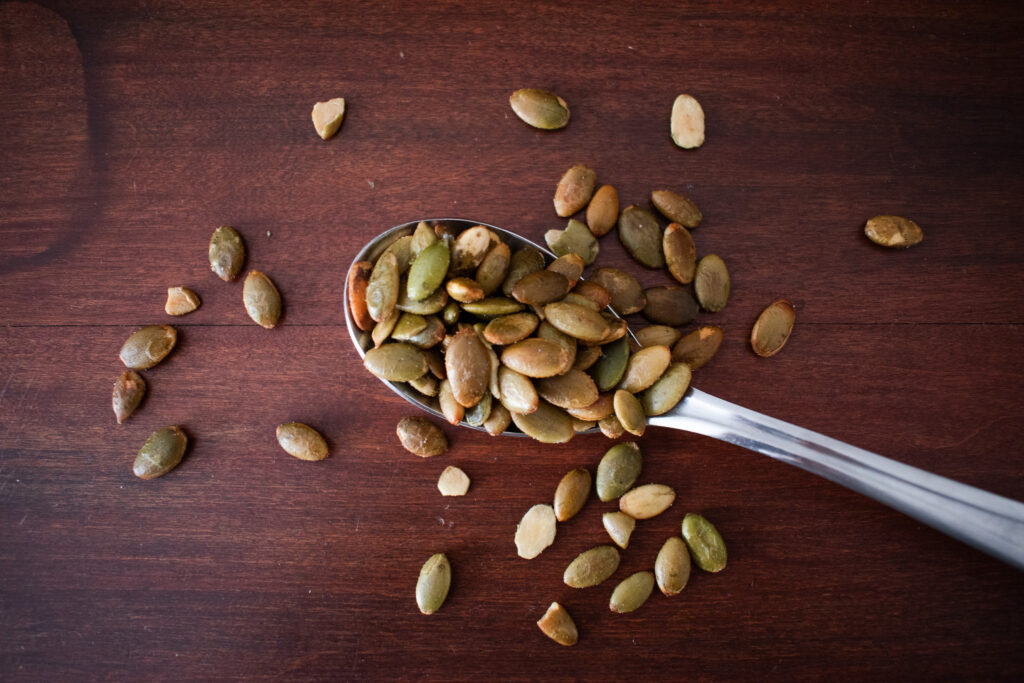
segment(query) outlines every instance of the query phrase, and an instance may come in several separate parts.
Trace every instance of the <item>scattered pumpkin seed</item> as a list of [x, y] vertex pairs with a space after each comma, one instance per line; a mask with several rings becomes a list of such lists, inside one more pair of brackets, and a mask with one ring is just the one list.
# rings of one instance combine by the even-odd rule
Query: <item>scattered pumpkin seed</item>
[[[528, 338], [504, 348], [500, 358], [504, 365], [517, 372], [528, 377], [539, 378], [550, 377], [561, 373], [571, 366], [571, 360], [567, 351], [558, 343], [544, 339], [536, 338]], [[506, 404], [512, 412], [516, 412]]]
[[619, 498], [620, 511], [636, 519], [640, 520], [653, 518], [666, 510], [673, 504], [676, 494], [672, 488], [661, 484], [647, 484], [628, 491]]
[[602, 515], [602, 523], [606, 531], [617, 546], [623, 549], [627, 548], [631, 535], [635, 528], [636, 524], [636, 520], [632, 517], [622, 512], [607, 512]]
[[150, 325], [141, 328], [132, 334], [124, 343], [119, 353], [120, 359], [127, 368], [134, 370], [148, 369], [160, 363], [173, 349], [177, 340], [177, 332], [173, 327], [166, 325]]
[[603, 392], [608, 391], [618, 385], [624, 375], [630, 356], [630, 351], [627, 339], [622, 338], [613, 342], [602, 345], [602, 356], [594, 366], [593, 375], [599, 391]]
[[705, 117], [702, 107], [695, 98], [687, 94], [680, 94], [674, 101], [671, 115], [670, 130], [673, 141], [677, 146], [688, 149], [696, 148], [702, 145], [705, 139]]
[[697, 316], [699, 309], [697, 302], [686, 288], [675, 286], [658, 286], [646, 289], [644, 293], [647, 301], [642, 313], [649, 321], [675, 327], [680, 327], [693, 321]]
[[442, 472], [437, 483], [437, 487], [443, 496], [465, 496], [470, 485], [470, 479], [463, 470], [455, 466], [448, 466]]
[[422, 614], [429, 615], [437, 611], [443, 604], [449, 591], [451, 582], [451, 567], [448, 559], [444, 553], [437, 553], [429, 558], [421, 568], [416, 588], [416, 597], [417, 605]]
[[323, 140], [327, 140], [334, 136], [340, 128], [345, 112], [345, 98], [334, 98], [324, 102], [316, 102], [312, 110], [312, 119], [316, 132]]
[[655, 583], [654, 575], [648, 571], [641, 571], [631, 575], [617, 585], [610, 598], [609, 607], [612, 612], [619, 613], [626, 613], [634, 611], [644, 604], [651, 594]]
[[524, 122], [533, 127], [545, 130], [560, 129], [567, 125], [570, 117], [570, 110], [564, 99], [546, 90], [527, 88], [516, 90], [510, 97], [510, 105], [517, 116]]
[[284, 451], [296, 458], [308, 461], [320, 461], [328, 456], [328, 446], [322, 435], [314, 429], [302, 423], [292, 422], [279, 425], [276, 429], [276, 439]]
[[276, 326], [282, 311], [282, 300], [279, 292], [268, 276], [261, 272], [253, 270], [247, 275], [243, 288], [243, 300], [248, 314], [251, 319], [262, 327], [270, 329]]
[[641, 311], [647, 303], [642, 286], [630, 273], [614, 268], [599, 268], [589, 277], [588, 282], [592, 282], [604, 287], [610, 297], [610, 305], [615, 312], [623, 316]]
[[539, 379], [536, 386], [539, 396], [555, 406], [565, 409], [583, 408], [592, 404], [597, 401], [599, 392], [594, 382], [589, 375], [582, 371], [574, 369], [570, 369], [564, 373], [553, 377]]
[[408, 298], [413, 301], [421, 301], [431, 296], [440, 286], [448, 272], [451, 256], [448, 244], [442, 239], [422, 249], [410, 265], [406, 287]]
[[619, 213], [619, 200], [617, 192], [612, 185], [603, 185], [595, 192], [588, 205], [586, 215], [586, 222], [591, 232], [596, 236], [601, 236], [608, 233], [616, 224]]
[[167, 299], [165, 305], [165, 312], [170, 315], [178, 316], [187, 314], [197, 309], [200, 305], [200, 300], [197, 294], [190, 289], [178, 286], [169, 288], [167, 292]]
[[618, 498], [632, 487], [640, 473], [642, 464], [642, 455], [639, 447], [634, 441], [613, 445], [604, 455], [598, 465], [596, 476], [596, 489], [599, 499], [604, 503]]
[[668, 190], [656, 190], [651, 192], [651, 202], [660, 213], [669, 220], [686, 228], [691, 229], [698, 227], [702, 219], [702, 213], [692, 200], [681, 194]]
[[147, 386], [142, 376], [132, 370], [126, 370], [118, 377], [113, 386], [112, 397], [112, 405], [118, 424], [122, 423], [131, 415], [141, 402], [146, 392]]
[[717, 312], [723, 309], [727, 302], [730, 291], [730, 280], [727, 268], [723, 260], [715, 254], [710, 254], [703, 257], [697, 265], [694, 281], [694, 286], [697, 299], [702, 308], [710, 312]]
[[237, 231], [230, 226], [224, 225], [217, 228], [211, 236], [208, 253], [209, 261], [213, 272], [224, 281], [233, 281], [238, 277], [242, 270], [245, 260], [245, 248], [241, 237]]
[[596, 176], [595, 171], [584, 165], [578, 163], [565, 172], [557, 185], [554, 197], [554, 204], [556, 212], [559, 217], [569, 217], [581, 210], [588, 204], [594, 191]]
[[666, 540], [658, 554], [655, 563], [655, 575], [659, 589], [665, 596], [671, 596], [679, 594], [687, 584], [691, 571], [691, 559], [686, 545], [680, 536], [672, 536]]
[[557, 602], [552, 603], [537, 624], [541, 631], [552, 640], [563, 646], [572, 646], [578, 642], [578, 630], [573, 620], [565, 608]]
[[569, 441], [575, 434], [571, 417], [563, 411], [540, 399], [537, 409], [531, 413], [527, 414], [512, 412], [512, 419], [516, 426], [524, 433], [543, 443], [564, 443]]
[[614, 411], [622, 426], [626, 431], [636, 436], [642, 436], [646, 427], [647, 421], [642, 405], [634, 395], [621, 389], [615, 392], [613, 399]]
[[701, 515], [693, 513], [687, 513], [682, 523], [682, 534], [694, 562], [702, 570], [714, 573], [723, 570], [727, 563], [727, 552], [723, 538], [713, 524]]
[[530, 246], [518, 250], [512, 255], [507, 276], [502, 285], [502, 291], [508, 297], [512, 296], [512, 290], [522, 277], [545, 268], [545, 258], [540, 252]]
[[907, 248], [923, 241], [923, 230], [912, 220], [893, 215], [879, 215], [867, 221], [864, 230], [865, 234], [871, 241], [884, 247], [897, 248]]
[[579, 512], [585, 504], [590, 492], [592, 480], [590, 472], [584, 468], [575, 468], [564, 475], [557, 486], [554, 498], [554, 510], [557, 521], [562, 522], [569, 520]]
[[671, 350], [665, 345], [656, 345], [641, 349], [628, 359], [624, 375], [618, 387], [630, 393], [637, 393], [653, 385], [669, 366], [671, 359]]
[[565, 276], [550, 270], [541, 270], [529, 274], [520, 279], [512, 290], [512, 295], [517, 301], [529, 305], [543, 305], [561, 299], [569, 291], [570, 285]]
[[159, 477], [167, 473], [179, 464], [187, 447], [187, 437], [178, 426], [169, 426], [158, 430], [149, 437], [138, 453], [134, 462], [133, 469], [134, 475], [142, 479], [151, 479]]
[[442, 414], [450, 424], [457, 425], [462, 421], [465, 415], [465, 408], [455, 400], [450, 383], [447, 379], [442, 380], [439, 388], [438, 399], [440, 409]]
[[751, 335], [751, 343], [754, 351], [760, 356], [769, 357], [780, 351], [787, 341], [791, 333], [795, 320], [795, 312], [792, 303], [785, 299], [779, 299], [768, 306], [759, 316], [753, 327]]
[[422, 350], [410, 344], [401, 342], [386, 344], [367, 351], [364, 358], [364, 365], [371, 374], [389, 381], [409, 381], [423, 375], [427, 370], [427, 358]]
[[574, 588], [584, 588], [598, 585], [611, 576], [618, 568], [620, 561], [619, 551], [614, 546], [602, 545], [590, 549], [582, 553], [574, 559], [566, 569], [563, 576], [564, 584]]
[[692, 378], [692, 371], [686, 363], [673, 363], [654, 384], [643, 393], [641, 400], [645, 413], [650, 417], [665, 414], [674, 408], [684, 396]]
[[659, 269], [665, 266], [662, 248], [662, 231], [655, 217], [648, 211], [636, 205], [631, 205], [622, 211], [618, 220], [618, 232], [620, 241], [632, 257], [644, 266], [651, 269]]
[[367, 306], [366, 291], [373, 266], [369, 261], [361, 261], [353, 264], [349, 272], [347, 287], [349, 302], [349, 310], [356, 325], [360, 330], [369, 331], [374, 327], [376, 321], [370, 316]]
[[409, 416], [401, 420], [397, 425], [396, 432], [403, 447], [409, 452], [424, 458], [430, 457], [444, 453], [448, 448], [448, 443], [444, 432], [430, 421], [420, 416]]
[[673, 277], [680, 283], [685, 285], [693, 281], [696, 269], [696, 248], [691, 235], [686, 228], [677, 223], [671, 223], [666, 229], [663, 236], [663, 248], [667, 267]]
[[558, 256], [563, 256], [569, 253], [575, 253], [583, 259], [585, 265], [591, 265], [595, 260], [599, 252], [599, 245], [595, 236], [583, 222], [571, 218], [565, 230], [550, 230], [545, 233], [545, 240], [551, 251]]
[[704, 326], [682, 337], [673, 348], [672, 355], [673, 362], [682, 362], [690, 366], [691, 370], [696, 370], [704, 365], [715, 355], [723, 339], [723, 330], [715, 326]]
[[551, 505], [539, 504], [530, 508], [524, 515], [518, 525], [515, 535], [515, 543], [518, 555], [526, 560], [535, 558], [554, 542], [557, 523], [555, 512]]

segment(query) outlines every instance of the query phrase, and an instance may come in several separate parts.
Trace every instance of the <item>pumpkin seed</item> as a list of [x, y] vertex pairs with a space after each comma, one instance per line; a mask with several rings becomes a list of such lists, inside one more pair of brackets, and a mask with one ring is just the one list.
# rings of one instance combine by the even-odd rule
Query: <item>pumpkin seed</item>
[[531, 247], [525, 247], [512, 254], [508, 272], [502, 285], [502, 291], [507, 296], [512, 296], [512, 290], [522, 277], [545, 268], [545, 258], [540, 252]]
[[597, 312], [580, 305], [567, 303], [556, 302], [548, 304], [544, 307], [545, 321], [560, 331], [585, 342], [601, 342], [608, 333], [609, 326], [606, 320]]
[[387, 340], [394, 330], [400, 318], [404, 314], [397, 310], [393, 310], [390, 316], [380, 322], [376, 323], [371, 333], [371, 337], [375, 347], [379, 347]]
[[387, 247], [383, 253], [391, 253], [395, 255], [399, 274], [405, 273], [409, 267], [413, 258], [412, 249], [413, 235], [403, 235], [391, 242]]
[[412, 236], [412, 241], [410, 245], [411, 251], [413, 257], [417, 256], [423, 249], [439, 240], [434, 230], [425, 221], [420, 221]]
[[640, 520], [653, 518], [668, 509], [673, 503], [675, 499], [675, 491], [670, 487], [658, 484], [648, 484], [633, 489], [622, 495], [619, 500], [620, 511], [636, 519]]
[[617, 192], [612, 185], [603, 185], [595, 192], [588, 205], [586, 215], [586, 222], [591, 232], [596, 236], [601, 236], [607, 233], [615, 226], [619, 212], [619, 200]]
[[442, 380], [439, 388], [438, 399], [440, 409], [442, 414], [450, 424], [457, 425], [462, 421], [465, 415], [465, 408], [455, 400], [450, 383], [447, 379]]
[[579, 295], [574, 292], [570, 292], [559, 300], [564, 303], [570, 303], [582, 306], [591, 310], [599, 312], [601, 309], [594, 302], [587, 298]]
[[543, 305], [561, 299], [569, 290], [569, 281], [561, 274], [548, 270], [542, 270], [528, 274], [520, 279], [512, 290], [512, 295], [517, 301], [530, 305]]
[[633, 441], [612, 446], [604, 455], [598, 465], [596, 476], [596, 489], [599, 499], [604, 503], [618, 498], [632, 487], [640, 473], [642, 462], [642, 456], [639, 446]]
[[425, 396], [432, 397], [437, 397], [439, 390], [439, 383], [438, 379], [428, 372], [422, 376], [409, 381], [409, 385]]
[[428, 369], [433, 376], [439, 379], [445, 379], [445, 372], [443, 356], [437, 348], [425, 349], [425, 355], [427, 359]]
[[366, 290], [373, 266], [369, 261], [361, 261], [353, 264], [349, 272], [347, 287], [349, 303], [349, 310], [356, 325], [360, 330], [369, 331], [374, 327], [375, 322], [369, 314], [366, 299]]
[[604, 436], [610, 439], [617, 439], [624, 435], [625, 431], [621, 423], [615, 415], [612, 414], [598, 421], [598, 427]]
[[627, 548], [631, 535], [635, 528], [636, 524], [636, 520], [623, 512], [607, 512], [602, 515], [602, 523], [605, 529], [616, 545], [623, 549]]
[[426, 316], [427, 325], [425, 329], [416, 334], [409, 337], [408, 342], [423, 349], [429, 349], [439, 344], [444, 339], [446, 330], [441, 320], [435, 316]]
[[447, 325], [454, 326], [458, 320], [462, 310], [456, 301], [449, 301], [443, 309], [442, 314], [443, 322]]
[[677, 146], [688, 149], [696, 148], [703, 144], [705, 137], [705, 117], [702, 107], [695, 98], [687, 94], [680, 94], [674, 101], [671, 115], [670, 130], [673, 141]]
[[423, 249], [415, 258], [410, 265], [406, 287], [408, 298], [413, 301], [421, 301], [433, 294], [439, 288], [448, 272], [451, 255], [448, 245], [442, 239]]
[[537, 623], [541, 631], [548, 637], [560, 645], [569, 646], [575, 645], [578, 641], [578, 630], [573, 620], [564, 607], [557, 602], [552, 602], [543, 616]]
[[653, 385], [668, 367], [671, 361], [671, 353], [668, 347], [663, 345], [657, 345], [642, 349], [629, 358], [623, 378], [619, 384], [619, 388], [630, 393], [637, 393]]
[[637, 280], [630, 274], [615, 268], [599, 268], [589, 277], [588, 282], [592, 282], [604, 287], [610, 297], [610, 305], [615, 312], [623, 316], [641, 311], [646, 304], [646, 299], [643, 289]]
[[367, 351], [364, 358], [364, 365], [370, 373], [382, 379], [390, 381], [409, 381], [423, 375], [427, 370], [427, 358], [422, 350], [410, 344], [398, 342], [386, 344]]
[[417, 605], [422, 614], [429, 615], [437, 611], [443, 604], [449, 591], [451, 582], [451, 567], [448, 559], [444, 553], [437, 553], [429, 558], [421, 568], [416, 588], [416, 597]]
[[610, 598], [609, 607], [612, 612], [619, 613], [626, 613], [634, 611], [644, 604], [652, 593], [655, 581], [654, 575], [648, 571], [640, 571], [625, 579], [616, 586]]
[[677, 342], [682, 333], [671, 327], [663, 325], [651, 325], [640, 329], [635, 332], [636, 339], [639, 343], [639, 348], [644, 348], [652, 346], [662, 345], [670, 347]]
[[626, 431], [636, 436], [642, 436], [645, 430], [647, 421], [642, 405], [634, 395], [621, 389], [616, 391], [613, 397], [613, 403], [615, 414]]
[[579, 512], [585, 504], [590, 492], [592, 480], [590, 472], [584, 468], [575, 468], [564, 475], [557, 486], [554, 498], [554, 510], [557, 521], [563, 522], [569, 520]]
[[620, 560], [619, 552], [614, 546], [602, 545], [590, 549], [582, 553], [574, 559], [566, 569], [563, 576], [564, 584], [574, 588], [584, 588], [598, 585], [611, 576], [617, 570]]
[[499, 383], [500, 399], [503, 405], [510, 411], [514, 413], [527, 414], [534, 412], [539, 404], [539, 396], [530, 379], [509, 367], [502, 366], [499, 370]]
[[702, 213], [693, 201], [681, 194], [668, 190], [656, 190], [651, 192], [651, 202], [660, 213], [669, 220], [686, 228], [691, 229], [698, 227], [702, 219]]
[[[567, 352], [562, 346], [555, 342], [544, 339], [534, 338], [528, 338], [505, 348], [501, 355], [501, 360], [504, 365], [527, 377], [539, 378], [550, 377], [561, 373], [571, 366], [571, 361]], [[506, 404], [512, 412], [516, 412], [511, 407]]]
[[659, 589], [665, 596], [671, 596], [679, 594], [687, 584], [691, 570], [691, 559], [685, 543], [679, 536], [672, 536], [666, 540], [658, 554], [655, 563], [655, 575]]
[[444, 432], [430, 421], [420, 416], [410, 416], [402, 419], [397, 425], [396, 432], [403, 447], [409, 452], [424, 458], [430, 457], [444, 453], [448, 448], [448, 443]]
[[589, 202], [594, 191], [596, 176], [595, 171], [584, 165], [578, 163], [565, 172], [557, 185], [554, 197], [554, 204], [556, 212], [559, 217], [569, 217], [584, 208]]
[[492, 408], [493, 400], [490, 393], [485, 393], [480, 400], [473, 406], [467, 409], [464, 416], [464, 419], [468, 425], [478, 427], [482, 426], [486, 421], [490, 414]]
[[508, 345], [526, 338], [533, 333], [539, 323], [537, 316], [528, 312], [521, 312], [492, 319], [484, 328], [483, 335], [488, 342], [499, 345]]
[[295, 422], [279, 425], [276, 430], [276, 438], [284, 451], [296, 458], [308, 461], [319, 461], [327, 457], [328, 453], [327, 443], [321, 434], [307, 425]]
[[696, 317], [699, 309], [696, 301], [687, 289], [676, 286], [659, 286], [646, 289], [645, 294], [647, 302], [642, 312], [645, 317], [652, 322], [675, 327], [679, 327], [693, 321]]
[[662, 232], [655, 217], [648, 211], [636, 205], [631, 205], [622, 211], [618, 220], [618, 232], [620, 241], [632, 257], [647, 268], [658, 269], [665, 266], [662, 249]]
[[516, 90], [510, 97], [510, 105], [517, 116], [524, 122], [533, 127], [546, 130], [560, 129], [567, 125], [570, 117], [570, 111], [568, 106], [562, 98], [546, 90], [528, 88]]
[[367, 305], [371, 317], [378, 322], [390, 316], [395, 307], [398, 300], [400, 278], [397, 258], [394, 253], [386, 252], [377, 260], [366, 289]]
[[493, 247], [488, 251], [476, 272], [475, 278], [485, 296], [489, 296], [501, 286], [509, 270], [510, 260], [510, 249], [508, 245], [502, 242]]
[[566, 443], [575, 435], [572, 419], [568, 414], [541, 399], [536, 410], [528, 414], [512, 412], [512, 419], [515, 424], [522, 432], [543, 443]]
[[490, 414], [483, 424], [485, 431], [492, 436], [496, 436], [502, 433], [508, 428], [511, 423], [511, 415], [507, 409], [500, 403], [492, 403]]
[[615, 341], [602, 346], [602, 356], [594, 366], [593, 375], [599, 391], [603, 392], [611, 390], [620, 382], [625, 373], [630, 355], [629, 342], [624, 338]]
[[477, 225], [462, 231], [455, 239], [452, 247], [450, 271], [454, 273], [478, 268], [491, 247], [493, 234], [486, 226]]
[[594, 365], [602, 357], [602, 351], [600, 346], [585, 346], [580, 347], [573, 364], [574, 369], [585, 371]]
[[696, 296], [702, 308], [710, 312], [717, 312], [723, 309], [727, 302], [730, 290], [730, 278], [724, 261], [714, 253], [702, 258], [696, 268], [694, 284]]
[[523, 305], [513, 300], [502, 297], [489, 297], [476, 302], [466, 303], [462, 305], [463, 310], [484, 319], [489, 319], [518, 312], [523, 309]]
[[327, 140], [334, 136], [340, 128], [345, 112], [345, 98], [334, 98], [324, 102], [316, 102], [312, 110], [312, 119], [316, 132], [323, 140]]
[[649, 416], [655, 416], [665, 414], [677, 405], [685, 394], [691, 380], [692, 372], [689, 366], [684, 363], [673, 363], [655, 383], [643, 393], [641, 400], [645, 413]]
[[485, 295], [483, 290], [475, 280], [467, 277], [455, 277], [447, 281], [445, 288], [449, 296], [454, 300], [461, 303], [469, 303], [481, 300]]
[[437, 483], [437, 487], [443, 496], [465, 496], [470, 485], [470, 480], [467, 474], [461, 468], [454, 466], [448, 466], [442, 472]]
[[153, 367], [162, 361], [173, 349], [177, 340], [177, 332], [173, 327], [165, 325], [150, 325], [141, 328], [132, 334], [124, 343], [119, 353], [120, 359], [127, 368], [135, 370], [147, 369]]
[[727, 552], [723, 538], [713, 524], [701, 515], [693, 513], [687, 513], [684, 518], [682, 525], [682, 534], [694, 562], [702, 570], [714, 573], [723, 570], [727, 563]]
[[233, 281], [239, 276], [245, 261], [245, 251], [242, 239], [238, 232], [230, 226], [224, 225], [217, 228], [211, 236], [208, 253], [209, 261], [213, 272], [224, 281]]
[[545, 320], [539, 325], [536, 336], [538, 338], [554, 342], [560, 345], [568, 354], [566, 364], [554, 374], [561, 374], [567, 371], [575, 362], [577, 352], [578, 344], [576, 339], [560, 331]]
[[187, 447], [187, 437], [178, 426], [169, 426], [158, 430], [149, 437], [138, 453], [133, 465], [133, 474], [142, 479], [151, 479], [159, 477], [167, 473], [179, 464]]
[[624, 338], [628, 335], [629, 327], [625, 320], [618, 318], [606, 313], [601, 313], [608, 324], [608, 331], [600, 343], [605, 344]]
[[112, 405], [118, 425], [122, 423], [131, 415], [141, 402], [146, 392], [147, 386], [141, 375], [131, 370], [126, 370], [118, 377], [113, 386], [112, 397]]
[[552, 252], [559, 256], [563, 256], [569, 253], [575, 253], [583, 259], [585, 266], [593, 263], [599, 252], [599, 244], [594, 235], [583, 222], [571, 218], [565, 230], [550, 230], [545, 233], [545, 240]]
[[579, 281], [573, 289], [573, 293], [589, 300], [596, 306], [598, 310], [605, 310], [611, 303], [611, 296], [606, 288], [592, 280], [587, 280], [583, 281]]
[[596, 421], [587, 420], [583, 420], [570, 416], [571, 417], [573, 429], [576, 434], [587, 432], [596, 427], [597, 423]]
[[391, 333], [391, 337], [398, 341], [408, 341], [412, 337], [426, 329], [428, 324], [426, 317], [417, 314], [407, 313], [400, 313], [398, 320]]
[[566, 253], [553, 261], [547, 266], [547, 270], [561, 274], [568, 280], [570, 288], [574, 287], [579, 280], [585, 267], [585, 263], [580, 255], [573, 253]]
[[400, 285], [399, 292], [399, 297], [395, 307], [400, 311], [425, 315], [431, 315], [439, 313], [446, 307], [449, 302], [449, 297], [445, 288], [439, 286], [433, 293], [424, 299], [415, 301], [409, 297], [407, 287]]
[[667, 267], [673, 277], [682, 284], [689, 284], [694, 278], [696, 267], [696, 249], [691, 235], [684, 227], [677, 223], [672, 223], [666, 229], [663, 236], [663, 248]]
[[598, 399], [589, 405], [579, 408], [570, 408], [566, 409], [569, 414], [575, 418], [582, 420], [593, 421], [600, 420], [608, 416], [613, 414], [613, 394], [609, 393], [604, 393], [599, 395]]
[[751, 335], [751, 343], [754, 351], [760, 356], [769, 357], [777, 353], [786, 343], [791, 333], [795, 320], [795, 313], [792, 303], [785, 299], [779, 299], [768, 306], [760, 315], [754, 325]]
[[923, 240], [923, 230], [912, 220], [893, 215], [879, 215], [867, 221], [864, 230], [867, 237], [873, 242], [882, 246], [893, 248], [906, 248], [919, 243]]
[[453, 395], [457, 402], [467, 408], [476, 405], [489, 389], [490, 371], [490, 361], [487, 348], [473, 329], [465, 329], [456, 334], [448, 348], [445, 357], [446, 376], [451, 385]]
[[515, 535], [515, 543], [518, 555], [526, 560], [535, 558], [554, 542], [556, 531], [556, 515], [551, 505], [539, 504], [530, 508], [524, 515], [518, 525]]
[[580, 370], [570, 369], [564, 374], [541, 379], [537, 383], [537, 391], [542, 398], [552, 404], [564, 409], [581, 408], [593, 404], [598, 398], [598, 390], [590, 376]]
[[673, 362], [683, 362], [690, 366], [691, 370], [695, 370], [706, 364], [716, 353], [723, 339], [723, 330], [715, 326], [704, 326], [682, 337], [673, 348], [672, 357]]
[[200, 301], [198, 295], [190, 289], [178, 286], [169, 288], [167, 292], [167, 299], [165, 305], [165, 312], [170, 315], [174, 315], [178, 316], [187, 314], [197, 309], [200, 305]]

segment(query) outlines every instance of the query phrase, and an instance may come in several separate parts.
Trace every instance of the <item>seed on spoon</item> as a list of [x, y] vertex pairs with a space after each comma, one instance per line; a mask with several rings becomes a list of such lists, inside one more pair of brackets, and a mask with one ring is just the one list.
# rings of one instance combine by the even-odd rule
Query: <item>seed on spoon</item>
[[582, 553], [574, 559], [566, 569], [563, 576], [564, 584], [574, 588], [584, 588], [598, 585], [611, 576], [619, 566], [620, 558], [618, 550], [614, 546], [602, 545], [590, 549]]
[[366, 300], [366, 290], [373, 267], [369, 261], [361, 261], [353, 264], [349, 273], [347, 288], [347, 292], [349, 300], [349, 308], [354, 322], [360, 330], [368, 331], [373, 329], [375, 322], [369, 313]]
[[683, 362], [690, 366], [691, 370], [696, 370], [706, 364], [716, 353], [723, 339], [723, 330], [715, 326], [704, 326], [682, 337], [674, 346], [672, 352], [672, 362]]

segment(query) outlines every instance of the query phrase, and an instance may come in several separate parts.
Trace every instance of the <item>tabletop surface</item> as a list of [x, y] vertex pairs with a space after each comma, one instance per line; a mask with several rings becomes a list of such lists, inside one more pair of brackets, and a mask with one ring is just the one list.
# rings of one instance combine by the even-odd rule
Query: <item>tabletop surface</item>
[[[548, 501], [566, 470], [595, 466], [611, 443], [597, 434], [554, 447], [442, 425], [452, 447], [442, 456], [421, 460], [400, 448], [394, 425], [416, 411], [364, 370], [348, 339], [342, 305], [347, 269], [360, 247], [387, 227], [425, 216], [458, 216], [506, 227], [536, 240], [564, 223], [551, 206], [555, 184], [569, 166], [584, 162], [628, 204], [647, 204], [651, 189], [672, 188], [695, 199], [705, 220], [693, 233], [699, 253], [723, 256], [733, 280], [728, 307], [698, 319], [726, 330], [722, 349], [693, 379], [705, 392], [921, 468], [1018, 500], [1024, 500], [1024, 239], [1024, 11], [1014, 2], [511, 3], [481, 2], [7, 2], [0, 5], [0, 640], [0, 678], [7, 680], [381, 679], [388, 680], [790, 680], [1013, 679], [1024, 673], [1024, 583], [1020, 572], [861, 495], [775, 460], [705, 437], [653, 427], [637, 440], [644, 454], [642, 481], [669, 484], [679, 495], [670, 511], [639, 524], [615, 576], [596, 589], [564, 586], [561, 571], [578, 552], [607, 541], [600, 515], [617, 507], [592, 498], [539, 558], [517, 558], [512, 535], [527, 508]], [[618, 580], [646, 568], [687, 511], [714, 521], [728, 543], [729, 566], [718, 575], [696, 571], [679, 597], [654, 596], [634, 614], [610, 613], [607, 599]], [[205, 251], [214, 227], [235, 225], [248, 247], [247, 267], [267, 272], [286, 301], [281, 325], [266, 331], [246, 318], [239, 282], [223, 283], [210, 270]], [[166, 362], [144, 373], [150, 393], [136, 414], [118, 426], [109, 405], [120, 345], [135, 328], [154, 323], [175, 325], [180, 343]], [[180, 467], [152, 482], [133, 477], [132, 460], [150, 432], [181, 424], [191, 443]], [[571, 106], [571, 122], [561, 131], [536, 131], [515, 118], [507, 98], [521, 86], [556, 91]], [[750, 327], [764, 306], [783, 296], [795, 304], [797, 326], [782, 353], [765, 360], [749, 350]], [[449, 600], [431, 617], [418, 613], [413, 592], [421, 564], [436, 551], [448, 553], [454, 576]], [[677, 94], [692, 93], [707, 112], [707, 141], [694, 151], [672, 145], [668, 114]], [[905, 215], [924, 227], [925, 240], [909, 250], [884, 250], [864, 238], [865, 219], [884, 213]], [[329, 441], [330, 457], [316, 464], [291, 458], [275, 443], [274, 426], [294, 419], [317, 427]], [[580, 626], [580, 643], [569, 649], [547, 640], [534, 624], [553, 600], [564, 604]], [[309, 120], [312, 103], [334, 97], [349, 104], [339, 135], [322, 142]], [[645, 285], [670, 284], [665, 273], [640, 269], [611, 234], [602, 239], [598, 264], [636, 272]], [[176, 320], [162, 312], [166, 288], [177, 284], [199, 292], [200, 310]], [[441, 498], [434, 484], [446, 465], [460, 465], [473, 480], [465, 498]]]

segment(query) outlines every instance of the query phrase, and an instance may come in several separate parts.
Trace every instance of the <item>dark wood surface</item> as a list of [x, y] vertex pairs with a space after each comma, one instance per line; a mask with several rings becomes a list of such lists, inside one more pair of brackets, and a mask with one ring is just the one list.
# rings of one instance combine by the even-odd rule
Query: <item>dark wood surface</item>
[[[1024, 671], [1024, 584], [1021, 573], [857, 494], [784, 464], [707, 438], [652, 428], [642, 439], [644, 480], [672, 485], [680, 495], [670, 512], [640, 525], [613, 581], [579, 592], [561, 584], [561, 571], [579, 551], [606, 540], [596, 499], [559, 530], [555, 545], [533, 562], [517, 559], [511, 537], [526, 508], [550, 500], [559, 477], [572, 466], [594, 467], [609, 443], [597, 435], [550, 447], [446, 427], [452, 450], [427, 461], [402, 451], [393, 426], [414, 410], [364, 371], [346, 335], [341, 304], [346, 268], [361, 245], [387, 227], [423, 216], [461, 216], [508, 227], [535, 239], [561, 224], [550, 203], [557, 178], [573, 163], [585, 162], [628, 203], [646, 203], [649, 190], [665, 186], [693, 196], [706, 218], [694, 234], [699, 252], [723, 255], [734, 280], [728, 308], [700, 319], [726, 328], [724, 348], [694, 383], [714, 395], [1002, 495], [1024, 500], [1024, 275], [1024, 77], [1024, 13], [1016, 3], [863, 3], [275, 3], [71, 2], [0, 4], [0, 676], [6, 680], [360, 679], [795, 680], [1019, 679]], [[606, 601], [616, 580], [646, 567], [687, 510], [703, 512], [729, 541], [729, 567], [718, 576], [696, 572], [682, 596], [656, 596], [633, 615], [612, 615]], [[161, 311], [167, 286], [191, 286], [204, 300], [200, 311], [176, 321], [181, 344], [167, 362], [145, 373], [151, 390], [139, 413], [119, 427], [109, 406], [122, 341], [140, 324], [173, 322]], [[282, 326], [267, 332], [246, 319], [239, 283], [224, 284], [208, 270], [208, 235], [222, 222], [237, 226], [247, 242], [250, 266], [271, 274], [287, 302]], [[133, 455], [153, 429], [183, 424], [192, 443], [180, 468], [146, 483], [131, 474]], [[507, 95], [526, 86], [554, 89], [572, 105], [572, 121], [559, 133], [535, 131], [514, 118]], [[798, 325], [786, 349], [767, 361], [749, 351], [748, 332], [761, 307], [784, 295], [796, 304]], [[455, 566], [452, 592], [441, 612], [419, 615], [412, 593], [421, 562], [442, 550]], [[905, 253], [882, 250], [863, 238], [862, 223], [879, 212], [908, 215], [924, 226], [926, 241]], [[707, 113], [707, 143], [695, 152], [675, 148], [667, 134], [670, 105], [680, 91], [695, 94]], [[320, 464], [292, 460], [275, 444], [275, 424], [305, 420], [327, 435], [332, 455]], [[562, 649], [533, 625], [553, 599], [566, 604], [582, 630], [578, 646]], [[341, 134], [325, 144], [308, 118], [313, 102], [339, 95], [349, 103]], [[434, 481], [447, 464], [461, 465], [474, 481], [466, 498], [441, 499]], [[638, 271], [611, 234], [603, 239], [600, 263]], [[665, 283], [663, 274], [644, 271], [644, 284]]]

